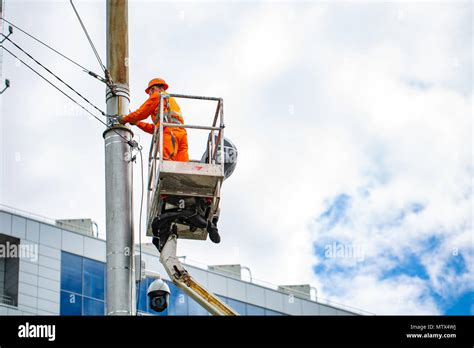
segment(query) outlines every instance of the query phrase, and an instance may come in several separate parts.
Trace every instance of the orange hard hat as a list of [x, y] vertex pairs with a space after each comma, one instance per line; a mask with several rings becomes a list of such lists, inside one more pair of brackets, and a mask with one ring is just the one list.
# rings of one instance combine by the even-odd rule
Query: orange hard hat
[[155, 78], [149, 81], [147, 89], [144, 91], [148, 94], [150, 87], [154, 86], [155, 85], [164, 85], [164, 89], [167, 90], [169, 86], [168, 85], [165, 81], [164, 79], [160, 78]]

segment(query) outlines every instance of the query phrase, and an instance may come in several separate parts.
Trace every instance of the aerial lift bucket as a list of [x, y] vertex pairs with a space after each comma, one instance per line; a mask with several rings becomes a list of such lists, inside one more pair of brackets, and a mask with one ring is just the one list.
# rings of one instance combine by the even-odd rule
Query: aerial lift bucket
[[[208, 233], [207, 225], [218, 220], [219, 212], [219, 206], [221, 186], [225, 176], [225, 163], [217, 158], [219, 149], [224, 149], [224, 135], [223, 102], [221, 98], [204, 97], [172, 94], [161, 94], [159, 111], [160, 125], [155, 131], [150, 148], [149, 163], [147, 222], [147, 236], [153, 236], [153, 224], [165, 223], [172, 219], [177, 236], [182, 239], [206, 240]], [[163, 160], [163, 126], [206, 130], [210, 132], [207, 143], [207, 156], [200, 161], [194, 160], [183, 162]], [[163, 122], [165, 113], [164, 106], [168, 97], [217, 101], [217, 106], [214, 119], [211, 126], [188, 125]], [[180, 217], [173, 220], [174, 216]]]
[[[224, 179], [230, 175], [234, 169], [237, 153], [232, 143], [224, 139], [224, 128], [223, 99], [217, 98], [167, 94], [161, 94], [159, 112], [160, 126], [155, 130], [150, 148], [149, 163], [149, 174], [147, 204], [147, 236], [154, 236], [154, 243], [158, 248], [160, 252], [160, 260], [172, 281], [205, 308], [213, 315], [238, 315], [238, 313], [216, 296], [199, 284], [187, 271], [180, 262], [176, 254], [178, 238], [185, 239], [206, 240], [210, 226], [216, 225], [219, 214], [219, 206], [221, 186]], [[206, 151], [201, 161], [193, 160], [187, 162], [169, 161], [163, 160], [163, 127], [178, 127], [208, 130], [209, 134]], [[171, 97], [217, 101], [217, 106], [212, 126], [198, 126], [169, 123], [164, 123], [164, 112], [165, 98]], [[165, 231], [164, 235], [156, 236], [156, 230]], [[155, 243], [158, 238], [159, 244]]]

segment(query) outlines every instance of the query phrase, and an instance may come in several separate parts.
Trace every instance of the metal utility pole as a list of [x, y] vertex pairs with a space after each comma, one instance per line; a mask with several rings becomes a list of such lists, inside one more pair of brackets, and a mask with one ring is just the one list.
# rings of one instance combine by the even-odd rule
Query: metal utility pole
[[[106, 208], [106, 238], [107, 282], [106, 287], [107, 315], [133, 315], [135, 311], [135, 290], [133, 262], [134, 249], [133, 232], [132, 175], [131, 148], [120, 135], [130, 140], [134, 134], [127, 127], [113, 123], [113, 119], [109, 119], [109, 127], [103, 134], [105, 141]], [[126, 115], [129, 111], [129, 82], [128, 59], [128, 0], [107, 0], [106, 6], [107, 24], [107, 69], [114, 84], [113, 90], [107, 88], [106, 95], [107, 115]]]

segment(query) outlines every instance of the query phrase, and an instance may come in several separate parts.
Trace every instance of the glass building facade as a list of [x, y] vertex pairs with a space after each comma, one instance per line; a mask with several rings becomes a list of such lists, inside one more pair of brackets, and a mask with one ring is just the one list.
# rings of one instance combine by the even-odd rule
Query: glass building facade
[[[149, 307], [149, 302], [146, 295], [147, 289], [153, 280], [154, 279], [148, 278], [146, 280], [142, 281], [139, 287], [137, 285], [137, 294], [140, 293], [138, 300], [138, 306], [139, 312], [154, 315], [158, 315], [162, 316], [171, 315], [194, 316], [199, 315], [209, 315], [208, 311], [193, 299], [171, 282], [167, 280], [163, 280], [169, 285], [171, 291], [170, 298], [170, 305], [166, 310], [160, 313], [153, 310]], [[224, 302], [229, 305], [241, 315], [284, 315], [284, 314], [240, 301], [217, 295]]]
[[[105, 264], [101, 262], [63, 251], [61, 255], [60, 308], [60, 315], [86, 316], [95, 315], [105, 315], [105, 293], [106, 279]], [[190, 316], [209, 315], [208, 311], [197, 302], [186, 294], [170, 281], [164, 280], [169, 286], [171, 291], [170, 298], [170, 304], [164, 312], [156, 312], [150, 308], [147, 293], [148, 287], [154, 279], [147, 278], [136, 285], [138, 311], [143, 314], [165, 316], [169, 315], [178, 316]], [[218, 296], [241, 315], [283, 315], [285, 314], [222, 296]]]
[[105, 315], [105, 285], [106, 279], [105, 264], [101, 262], [62, 251], [61, 256], [60, 306], [60, 315]]
[[[31, 252], [25, 256], [17, 258], [11, 264], [8, 259], [0, 263], [0, 315], [48, 315], [101, 316], [106, 314], [106, 242], [102, 239], [57, 225], [52, 221], [47, 222], [14, 212], [5, 211], [0, 208], [0, 244], [13, 243]], [[263, 286], [221, 273], [213, 269], [208, 269], [185, 264], [191, 275], [204, 287], [215, 294], [242, 315], [351, 315], [356, 314], [344, 309], [291, 295], [274, 288]], [[163, 280], [167, 282], [171, 290], [169, 307], [159, 314], [148, 307], [147, 288], [153, 280], [148, 278], [137, 284], [137, 300], [139, 312], [145, 315], [175, 316], [202, 315], [209, 315], [208, 311], [177, 287], [169, 280], [153, 245], [142, 244], [140, 249], [146, 269], [153, 273], [163, 275]]]

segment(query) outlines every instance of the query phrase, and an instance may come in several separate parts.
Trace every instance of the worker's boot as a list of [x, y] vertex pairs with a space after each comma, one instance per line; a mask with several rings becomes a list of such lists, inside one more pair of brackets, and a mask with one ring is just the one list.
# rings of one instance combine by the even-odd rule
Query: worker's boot
[[170, 230], [166, 230], [162, 229], [159, 233], [159, 252], [161, 252], [171, 233], [171, 231]]
[[160, 252], [161, 252], [168, 238], [171, 233], [168, 229], [163, 228], [158, 230], [153, 230], [153, 237], [152, 242], [158, 250]]
[[207, 222], [205, 218], [200, 215], [195, 214], [188, 218], [188, 220], [191, 224], [193, 226], [197, 228], [206, 228], [207, 226]]
[[[207, 231], [209, 235], [210, 240], [215, 243], [220, 243], [220, 236], [218, 232], [218, 229], [215, 223], [213, 218], [213, 222], [208, 222], [207, 229]], [[217, 220], [216, 221], [217, 223]]]
[[172, 219], [166, 213], [161, 216], [155, 218], [152, 224], [153, 240], [152, 239], [153, 244], [157, 247], [158, 251], [161, 252], [167, 240], [171, 233], [171, 227]]

